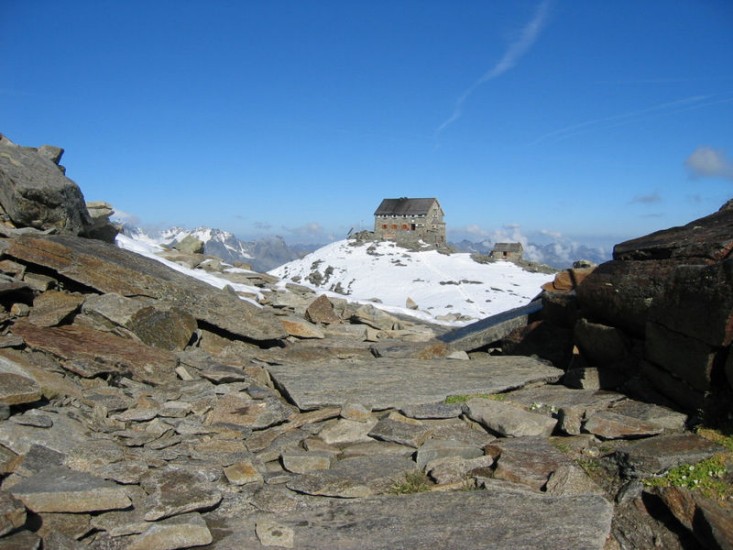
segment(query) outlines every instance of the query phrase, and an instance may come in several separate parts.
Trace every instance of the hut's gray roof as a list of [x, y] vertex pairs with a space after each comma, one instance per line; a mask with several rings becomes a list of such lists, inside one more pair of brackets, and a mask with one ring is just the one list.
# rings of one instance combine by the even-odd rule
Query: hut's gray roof
[[438, 201], [434, 198], [408, 198], [404, 197], [396, 199], [384, 199], [375, 212], [374, 216], [391, 216], [389, 215], [403, 216], [422, 215], [427, 214], [432, 205]]

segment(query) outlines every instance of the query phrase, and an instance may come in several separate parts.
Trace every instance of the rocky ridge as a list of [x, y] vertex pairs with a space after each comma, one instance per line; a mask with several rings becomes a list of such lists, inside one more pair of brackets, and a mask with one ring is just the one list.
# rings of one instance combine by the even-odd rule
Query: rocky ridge
[[[199, 254], [178, 253], [177, 261], [211, 270], [259, 288], [256, 297], [211, 287], [141, 256], [64, 229], [67, 222], [31, 227], [6, 216], [0, 236], [0, 548], [356, 548], [458, 547], [463, 548], [560, 548], [725, 547], [731, 543], [727, 505], [689, 493], [646, 489], [640, 480], [724, 451], [716, 444], [688, 430], [686, 413], [610, 390], [578, 386], [559, 365], [535, 357], [490, 354], [516, 341], [515, 350], [534, 344], [525, 328], [520, 338], [496, 323], [474, 327], [472, 337], [447, 337], [443, 329], [399, 318], [373, 308], [325, 298], [295, 284], [281, 290], [268, 275], [235, 273]], [[550, 318], [546, 304], [541, 322], [527, 312], [526, 327], [535, 328]], [[12, 195], [0, 197], [4, 212], [11, 210]]]

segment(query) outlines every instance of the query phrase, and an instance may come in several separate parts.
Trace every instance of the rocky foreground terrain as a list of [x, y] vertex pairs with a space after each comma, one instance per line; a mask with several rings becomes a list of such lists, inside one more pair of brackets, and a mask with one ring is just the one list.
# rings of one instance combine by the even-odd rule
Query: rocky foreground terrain
[[537, 303], [454, 331], [391, 316], [372, 307], [327, 299], [295, 284], [280, 290], [271, 276], [233, 271], [211, 258], [171, 250], [168, 257], [260, 288], [258, 296], [239, 296], [231, 288], [221, 290], [116, 246], [108, 204], [86, 204], [78, 187], [63, 175], [58, 147], [23, 148], [2, 137], [0, 155], [0, 549], [353, 548], [733, 548], [731, 437], [725, 430], [731, 411], [733, 313], [733, 207], [693, 223], [619, 246], [613, 263], [561, 272]]

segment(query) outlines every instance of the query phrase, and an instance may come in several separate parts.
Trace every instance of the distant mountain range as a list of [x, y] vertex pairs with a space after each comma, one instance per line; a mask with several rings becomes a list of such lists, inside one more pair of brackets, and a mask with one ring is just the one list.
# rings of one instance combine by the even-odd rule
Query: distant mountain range
[[[127, 235], [146, 239], [158, 245], [170, 247], [188, 236], [193, 236], [204, 243], [206, 254], [217, 257], [228, 263], [240, 262], [250, 265], [253, 270], [260, 272], [267, 272], [289, 262], [303, 257], [328, 243], [288, 245], [281, 236], [270, 236], [251, 241], [241, 240], [230, 232], [214, 228], [200, 227], [192, 230], [180, 227], [173, 227], [160, 231], [148, 232], [131, 225], [125, 225], [123, 231]], [[597, 263], [601, 263], [610, 259], [610, 251], [563, 241], [557, 241], [547, 244], [527, 243], [524, 247], [524, 258], [529, 261], [547, 265], [557, 269], [569, 268], [574, 261], [582, 259]], [[457, 252], [489, 254], [495, 243], [488, 240], [478, 242], [464, 241], [448, 243]]]
[[293, 260], [298, 259], [312, 250], [317, 249], [320, 245], [315, 245], [306, 249], [289, 247], [281, 236], [272, 236], [252, 241], [243, 241], [230, 232], [214, 228], [202, 227], [191, 230], [179, 227], [174, 227], [160, 231], [148, 232], [131, 225], [124, 225], [123, 233], [138, 240], [145, 240], [161, 246], [171, 247], [185, 238], [191, 236], [203, 242], [205, 254], [217, 257], [228, 263], [234, 264], [238, 262], [249, 265], [254, 271], [265, 272]]

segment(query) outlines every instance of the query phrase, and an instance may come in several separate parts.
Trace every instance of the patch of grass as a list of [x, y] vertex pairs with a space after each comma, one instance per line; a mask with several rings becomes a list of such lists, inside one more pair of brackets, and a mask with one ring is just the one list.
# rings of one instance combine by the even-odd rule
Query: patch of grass
[[593, 459], [583, 458], [576, 459], [576, 463], [584, 470], [587, 475], [594, 479], [601, 475], [602, 471], [602, 467], [597, 460]]
[[729, 478], [724, 456], [719, 454], [695, 464], [684, 464], [670, 470], [661, 476], [643, 480], [644, 485], [651, 487], [676, 487], [700, 491], [705, 497], [723, 499], [733, 497], [733, 486]]
[[444, 401], [445, 404], [461, 404], [465, 403], [469, 400], [475, 398], [480, 398], [489, 399], [497, 401], [503, 401], [507, 398], [505, 394], [480, 394], [465, 394], [451, 395], [447, 397]]
[[563, 453], [565, 454], [569, 454], [572, 450], [571, 446], [557, 439], [550, 439], [551, 444], [558, 450]]
[[401, 482], [397, 482], [390, 488], [389, 493], [396, 495], [402, 495], [418, 493], [428, 491], [432, 484], [427, 474], [421, 471], [413, 471], [405, 474], [405, 479]]
[[714, 442], [726, 448], [728, 452], [733, 452], [733, 435], [726, 435], [715, 429], [699, 427], [696, 431], [697, 434], [704, 438]]

